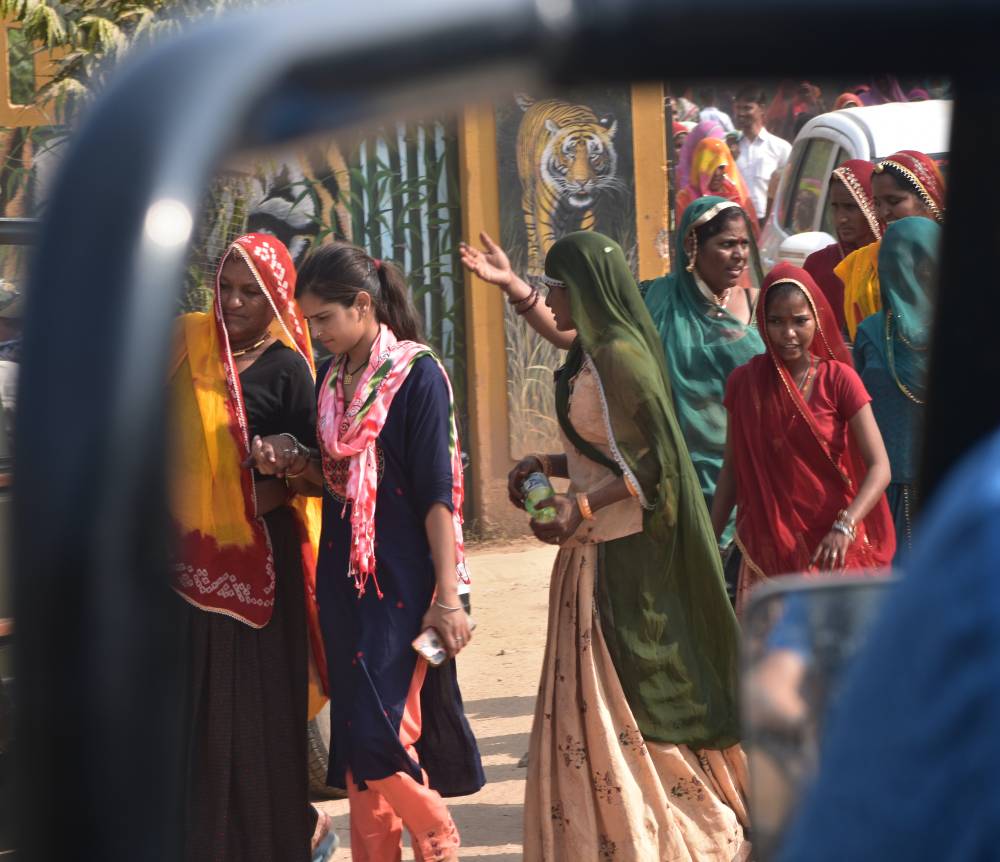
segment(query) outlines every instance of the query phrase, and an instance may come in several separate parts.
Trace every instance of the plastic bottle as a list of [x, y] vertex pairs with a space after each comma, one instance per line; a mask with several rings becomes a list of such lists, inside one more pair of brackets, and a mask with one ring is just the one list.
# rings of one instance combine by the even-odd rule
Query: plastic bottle
[[539, 508], [538, 503], [554, 496], [555, 492], [547, 476], [543, 473], [537, 471], [528, 475], [522, 482], [521, 489], [524, 496], [525, 509], [537, 523], [548, 523], [555, 519], [557, 513], [555, 507], [549, 506]]

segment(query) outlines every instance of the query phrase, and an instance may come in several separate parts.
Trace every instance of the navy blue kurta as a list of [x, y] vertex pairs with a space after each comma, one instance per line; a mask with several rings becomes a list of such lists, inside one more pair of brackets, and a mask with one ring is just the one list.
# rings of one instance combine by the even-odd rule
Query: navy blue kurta
[[[348, 768], [362, 790], [366, 781], [405, 772], [422, 782], [421, 766], [428, 771], [431, 786], [447, 796], [476, 792], [485, 781], [477, 748], [464, 714], [453, 661], [428, 672], [422, 692], [422, 735], [418, 748], [422, 763], [413, 762], [399, 741], [399, 729], [418, 656], [411, 646], [433, 597], [435, 574], [424, 522], [431, 505], [440, 502], [452, 510], [452, 461], [449, 448], [450, 400], [446, 381], [433, 357], [419, 357], [393, 401], [377, 443], [379, 475], [376, 505], [376, 576], [383, 595], [380, 600], [373, 578], [360, 600], [349, 570], [350, 504], [345, 505], [346, 460], [335, 484], [324, 489], [321, 543], [317, 574], [317, 595], [331, 687], [331, 750], [327, 784], [344, 788]], [[329, 362], [318, 373], [319, 382], [325, 379]]]

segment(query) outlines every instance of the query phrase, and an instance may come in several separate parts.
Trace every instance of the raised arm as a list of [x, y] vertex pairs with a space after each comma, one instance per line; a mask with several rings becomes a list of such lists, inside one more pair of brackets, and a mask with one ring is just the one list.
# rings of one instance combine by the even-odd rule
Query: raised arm
[[558, 348], [567, 349], [571, 346], [576, 336], [575, 331], [561, 332], [556, 328], [554, 317], [542, 298], [533, 296], [533, 289], [515, 274], [503, 249], [495, 243], [487, 233], [481, 232], [480, 239], [484, 248], [481, 250], [464, 242], [460, 244], [460, 256], [466, 268], [483, 280], [500, 288], [510, 302], [530, 326], [544, 338]]

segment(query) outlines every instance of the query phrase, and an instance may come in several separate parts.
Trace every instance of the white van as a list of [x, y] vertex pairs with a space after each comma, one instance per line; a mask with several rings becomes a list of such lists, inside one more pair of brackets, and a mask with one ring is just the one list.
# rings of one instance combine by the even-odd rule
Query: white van
[[809, 121], [796, 137], [788, 163], [782, 174], [772, 211], [761, 234], [760, 249], [762, 263], [766, 272], [779, 260], [787, 260], [798, 265], [811, 253], [835, 241], [835, 231], [827, 204], [831, 174], [834, 168], [849, 159], [877, 160], [903, 149], [916, 150], [927, 154], [946, 167], [950, 135], [952, 102], [947, 99], [846, 109], [823, 114]]

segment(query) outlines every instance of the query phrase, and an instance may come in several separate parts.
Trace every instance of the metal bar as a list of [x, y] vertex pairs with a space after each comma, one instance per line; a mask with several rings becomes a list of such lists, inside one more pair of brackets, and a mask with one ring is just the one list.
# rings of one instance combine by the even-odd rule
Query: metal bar
[[39, 230], [39, 221], [33, 218], [13, 217], [0, 218], [0, 245], [32, 245], [37, 241]]

